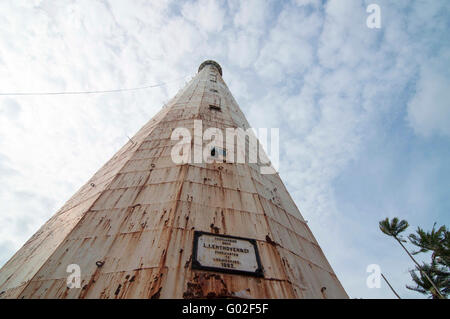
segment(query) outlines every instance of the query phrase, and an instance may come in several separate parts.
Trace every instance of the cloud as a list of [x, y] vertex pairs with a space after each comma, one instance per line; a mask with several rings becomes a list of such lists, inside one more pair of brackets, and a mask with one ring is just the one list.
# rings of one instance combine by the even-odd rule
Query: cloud
[[15, 100], [10, 98], [6, 98], [3, 100], [3, 104], [0, 110], [0, 111], [5, 117], [13, 120], [17, 119], [21, 111], [21, 109], [20, 104]]
[[421, 135], [428, 136], [434, 134], [450, 136], [450, 73], [447, 68], [442, 68], [442, 61], [447, 61], [446, 65], [450, 65], [450, 56], [448, 52], [445, 56], [437, 58], [432, 61], [428, 64], [421, 67], [419, 78], [416, 88], [416, 93], [408, 105], [408, 119], [410, 124], [416, 133]]
[[247, 1], [238, 1], [239, 6], [238, 10], [234, 16], [233, 20], [236, 27], [241, 28], [245, 30], [250, 33], [260, 34], [264, 32], [266, 25], [271, 14], [270, 12], [273, 5], [273, 1], [266, 1], [262, 2], [257, 0], [251, 0]]
[[258, 73], [266, 79], [270, 81], [279, 82], [284, 80], [286, 75], [302, 73], [306, 72], [311, 65], [313, 65], [314, 55], [311, 39], [318, 35], [320, 28], [321, 19], [317, 12], [309, 13], [292, 6], [286, 5], [276, 19], [276, 23], [271, 29], [268, 37], [261, 49], [260, 55], [255, 63]]
[[185, 18], [190, 21], [194, 23], [200, 30], [208, 32], [218, 32], [222, 30], [224, 21], [224, 11], [219, 1], [211, 0], [201, 0], [197, 2], [188, 2], [183, 5], [182, 9], [182, 13]]
[[319, 5], [319, 2], [314, 0], [295, 0], [295, 3], [299, 6], [306, 6], [310, 5], [316, 7]]
[[245, 68], [251, 66], [259, 55], [259, 46], [258, 39], [249, 35], [244, 32], [239, 32], [230, 36], [228, 48], [228, 53], [229, 59], [233, 61], [238, 67]]

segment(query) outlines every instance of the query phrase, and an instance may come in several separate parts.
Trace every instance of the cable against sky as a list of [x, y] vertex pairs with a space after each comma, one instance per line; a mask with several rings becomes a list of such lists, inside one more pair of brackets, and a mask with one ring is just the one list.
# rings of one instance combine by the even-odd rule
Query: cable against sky
[[184, 79], [190, 75], [186, 75], [177, 79], [157, 84], [130, 88], [123, 88], [107, 90], [78, 91], [54, 92], [16, 92], [0, 93], [0, 96], [30, 96], [53, 95], [73, 95], [88, 94], [111, 93], [118, 92], [133, 91], [164, 86], [178, 81]]

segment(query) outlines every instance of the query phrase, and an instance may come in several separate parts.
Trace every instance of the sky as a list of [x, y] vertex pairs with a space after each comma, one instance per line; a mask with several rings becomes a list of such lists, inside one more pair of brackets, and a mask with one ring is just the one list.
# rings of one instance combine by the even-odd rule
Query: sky
[[[129, 88], [162, 83], [167, 85], [136, 91], [83, 95], [21, 96], [0, 95], [0, 265], [4, 264], [76, 191], [194, 75], [200, 63], [212, 58], [222, 65], [224, 79], [253, 128], [280, 128], [280, 175], [318, 241], [350, 298], [396, 298], [383, 281], [380, 288], [369, 288], [366, 283], [368, 265], [377, 264], [399, 294], [406, 299], [424, 297], [404, 287], [411, 282], [408, 270], [413, 268], [412, 262], [394, 241], [380, 232], [378, 222], [385, 217], [407, 219], [411, 226], [406, 233], [411, 233], [419, 226], [430, 230], [433, 224], [450, 225], [450, 11], [450, 1], [373, 0], [221, 1], [208, 0], [190, 1], [99, 0], [67, 1], [0, 0], [0, 92], [56, 92]], [[373, 2], [380, 6], [381, 28], [368, 28], [366, 7]]]

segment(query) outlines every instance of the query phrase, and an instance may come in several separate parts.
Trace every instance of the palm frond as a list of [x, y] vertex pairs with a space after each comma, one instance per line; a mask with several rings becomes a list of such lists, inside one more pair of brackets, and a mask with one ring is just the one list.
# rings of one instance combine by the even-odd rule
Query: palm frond
[[406, 229], [409, 225], [407, 221], [405, 220], [401, 220], [401, 221], [396, 217], [394, 217], [391, 221], [387, 218], [379, 222], [379, 227], [382, 232], [397, 239], [404, 241], [403, 239], [399, 238], [399, 234], [406, 230]]
[[426, 277], [424, 273], [425, 273], [431, 278], [442, 295], [446, 296], [450, 293], [449, 280], [449, 273], [435, 262], [430, 263], [432, 264], [423, 264], [420, 268], [416, 266], [414, 270], [410, 270], [412, 281], [417, 285], [415, 286], [406, 285], [406, 288], [412, 290], [425, 294], [433, 298], [439, 298], [439, 294], [430, 282]]

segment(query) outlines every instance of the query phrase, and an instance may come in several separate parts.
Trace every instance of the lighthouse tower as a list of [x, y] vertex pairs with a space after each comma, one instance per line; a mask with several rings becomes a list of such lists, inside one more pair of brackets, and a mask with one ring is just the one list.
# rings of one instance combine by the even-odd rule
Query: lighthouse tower
[[[227, 142], [212, 145], [210, 140], [204, 139], [205, 132], [210, 129], [225, 133], [226, 129], [247, 131], [250, 126], [222, 78], [222, 69], [218, 63], [208, 60], [201, 64], [195, 77], [166, 105], [42, 226], [0, 270], [0, 298], [347, 298], [347, 295], [302, 216], [277, 173], [264, 172], [260, 162], [230, 160], [230, 154], [236, 155], [243, 151]], [[252, 153], [248, 137], [245, 144]]]

